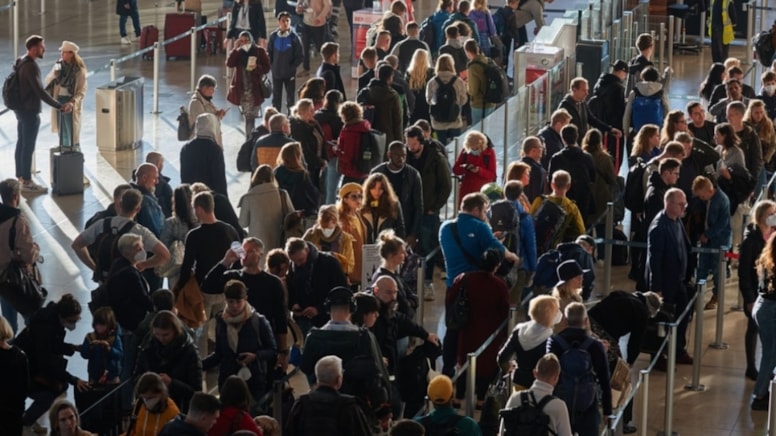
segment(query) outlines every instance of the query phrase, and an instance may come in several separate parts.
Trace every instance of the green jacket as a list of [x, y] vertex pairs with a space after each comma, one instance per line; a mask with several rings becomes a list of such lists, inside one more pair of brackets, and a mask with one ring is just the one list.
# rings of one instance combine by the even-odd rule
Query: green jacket
[[478, 54], [469, 62], [467, 67], [468, 75], [468, 93], [470, 97], [470, 103], [472, 108], [482, 109], [485, 105], [485, 95], [487, 83], [485, 69], [485, 65], [488, 65], [489, 59], [482, 54]]
[[[439, 425], [443, 424], [452, 418], [452, 417], [458, 413], [449, 405], [441, 406], [436, 404], [433, 411], [427, 415], [415, 418], [416, 421], [422, 424], [425, 420], [430, 418], [431, 423]], [[472, 418], [464, 416], [457, 422], [455, 434], [471, 436], [481, 436], [482, 434], [478, 424]]]
[[375, 107], [374, 121], [371, 127], [386, 134], [386, 148], [393, 141], [403, 141], [403, 115], [401, 101], [397, 92], [387, 83], [375, 78], [369, 82], [368, 86], [360, 91], [357, 101]]
[[424, 210], [424, 214], [428, 211], [438, 212], [446, 203], [452, 188], [452, 182], [450, 169], [446, 157], [438, 150], [436, 146], [426, 141], [423, 147], [423, 151], [421, 157], [424, 164], [422, 168], [420, 166], [421, 159], [415, 157], [412, 153], [408, 153], [408, 158], [407, 162], [416, 169], [420, 173], [422, 181], [422, 197]]

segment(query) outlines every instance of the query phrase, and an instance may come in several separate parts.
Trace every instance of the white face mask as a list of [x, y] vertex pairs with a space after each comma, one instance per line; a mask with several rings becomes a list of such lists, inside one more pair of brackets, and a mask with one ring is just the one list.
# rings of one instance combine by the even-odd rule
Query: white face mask
[[335, 230], [335, 228], [323, 228], [322, 231], [324, 237], [328, 238], [332, 236]]
[[155, 398], [143, 398], [143, 402], [146, 408], [146, 409], [151, 410], [155, 409], [161, 398], [157, 397]]
[[136, 262], [144, 262], [147, 258], [147, 254], [145, 250], [141, 250], [136, 254], [134, 259], [135, 259]]
[[251, 44], [246, 44], [242, 46], [241, 45], [241, 49], [246, 52], [249, 52], [251, 48]]
[[470, 154], [473, 156], [479, 156], [481, 154], [481, 150], [470, 150], [469, 153]]
[[74, 331], [76, 327], [76, 323], [74, 322], [69, 322], [65, 324], [65, 327], [70, 331]]
[[558, 310], [553, 320], [553, 325], [557, 325], [558, 324], [562, 321], [563, 317], [560, 311], [561, 310]]
[[768, 86], [764, 86], [764, 88], [765, 92], [769, 95], [773, 95], [776, 90], [776, 85], [766, 85]]
[[770, 227], [776, 227], [776, 214], [775, 214], [767, 217], [766, 221], [766, 225]]

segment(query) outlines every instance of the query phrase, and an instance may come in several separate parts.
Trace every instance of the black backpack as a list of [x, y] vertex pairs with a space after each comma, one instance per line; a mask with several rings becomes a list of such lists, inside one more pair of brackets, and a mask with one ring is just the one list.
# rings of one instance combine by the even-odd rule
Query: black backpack
[[559, 358], [561, 369], [560, 379], [555, 389], [555, 394], [566, 403], [570, 417], [579, 412], [587, 411], [596, 402], [596, 378], [594, 373], [589, 349], [595, 340], [589, 336], [582, 342], [570, 343], [558, 335], [553, 335], [552, 340], [557, 342], [563, 351]]
[[491, 203], [488, 212], [490, 225], [494, 231], [499, 231], [513, 233], [518, 233], [520, 221], [517, 208], [511, 200], [499, 200]]
[[376, 166], [383, 162], [383, 150], [385, 150], [386, 134], [371, 128], [369, 132], [362, 132], [359, 149], [356, 159], [355, 166], [358, 171], [366, 175]]
[[112, 226], [112, 218], [106, 218], [102, 220], [102, 231], [97, 237], [94, 243], [89, 246], [89, 252], [95, 254], [94, 262], [96, 266], [95, 271], [95, 277], [96, 281], [102, 282], [107, 279], [113, 261], [120, 256], [118, 248], [118, 241], [120, 237], [130, 231], [135, 225], [135, 221], [129, 221], [119, 228]]
[[442, 423], [433, 423], [431, 416], [425, 416], [421, 418], [419, 422], [425, 428], [425, 436], [452, 436], [459, 435], [456, 427], [464, 416], [455, 414]]
[[539, 256], [553, 248], [553, 243], [562, 236], [565, 231], [566, 217], [567, 213], [563, 208], [543, 195], [541, 205], [533, 214], [534, 225], [536, 238], [537, 252]]
[[521, 403], [518, 407], [511, 409], [507, 409], [501, 410], [499, 416], [503, 422], [504, 430], [503, 436], [543, 436], [556, 435], [556, 433], [550, 429], [550, 418], [543, 410], [547, 403], [556, 397], [549, 395], [545, 396], [539, 403], [537, 403], [533, 392], [528, 390], [519, 392]]
[[3, 102], [6, 107], [11, 110], [16, 110], [20, 109], [22, 105], [20, 80], [17, 73], [23, 63], [29, 60], [29, 58], [25, 56], [14, 64], [12, 68], [12, 72], [5, 79], [2, 92]]
[[436, 104], [430, 105], [430, 114], [437, 122], [455, 122], [458, 118], [460, 114], [460, 108], [457, 102], [457, 97], [454, 85], [458, 76], [453, 76], [449, 83], [444, 83], [438, 76], [434, 79], [438, 85], [436, 96]]
[[642, 213], [645, 209], [645, 194], [643, 180], [645, 170], [647, 165], [641, 158], [637, 158], [635, 163], [631, 167], [628, 173], [625, 185], [625, 189], [623, 199], [625, 207], [633, 213]]
[[489, 59], [487, 64], [478, 61], [472, 62], [483, 66], [485, 74], [485, 89], [484, 102], [486, 103], [499, 104], [505, 102], [510, 93], [509, 88], [509, 83], [503, 68], [499, 67], [492, 59]]
[[752, 40], [756, 56], [761, 64], [766, 67], [770, 67], [773, 56], [775, 51], [772, 45], [772, 29], [764, 30], [755, 35]]

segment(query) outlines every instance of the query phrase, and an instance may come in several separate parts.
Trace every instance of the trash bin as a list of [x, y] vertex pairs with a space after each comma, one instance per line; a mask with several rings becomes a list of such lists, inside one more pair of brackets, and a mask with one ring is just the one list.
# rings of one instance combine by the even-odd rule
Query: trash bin
[[609, 73], [609, 49], [607, 40], [580, 40], [576, 46], [576, 64], [582, 64], [582, 76], [589, 82], [591, 91], [593, 86], [602, 73]]
[[143, 133], [143, 92], [144, 78], [126, 76], [97, 88], [96, 92], [97, 144], [99, 150], [108, 151], [115, 151], [135, 148], [141, 144]]

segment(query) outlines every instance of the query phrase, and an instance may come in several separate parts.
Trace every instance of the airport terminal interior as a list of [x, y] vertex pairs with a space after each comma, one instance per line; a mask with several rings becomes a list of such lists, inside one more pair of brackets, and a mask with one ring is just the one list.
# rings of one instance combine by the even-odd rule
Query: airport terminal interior
[[[224, 53], [198, 49], [192, 73], [192, 60], [157, 58], [159, 74], [154, 77], [155, 62], [137, 55], [138, 43], [121, 44], [114, 1], [76, 0], [26, 0], [19, 3], [18, 45], [15, 41], [13, 12], [0, 0], [0, 75], [6, 77], [16, 54], [24, 54], [24, 39], [33, 33], [45, 37], [46, 53], [39, 63], [43, 76], [50, 71], [59, 54], [58, 49], [63, 39], [76, 42], [90, 72], [87, 95], [83, 105], [81, 144], [85, 159], [85, 176], [89, 182], [82, 195], [24, 194], [21, 208], [31, 222], [33, 238], [40, 245], [43, 262], [39, 267], [51, 300], [70, 292], [84, 305], [83, 318], [67, 336], [68, 342], [79, 343], [92, 326], [86, 305], [95, 283], [91, 281], [91, 271], [77, 259], [70, 245], [90, 216], [109, 205], [114, 187], [129, 180], [132, 171], [150, 151], [159, 151], [165, 158], [163, 174], [174, 188], [179, 182], [179, 151], [183, 143], [176, 139], [178, 107], [188, 104], [193, 78], [209, 73], [219, 80], [214, 99], [218, 107], [227, 108], [226, 95], [229, 86]], [[674, 398], [673, 430], [683, 436], [762, 435], [766, 431], [767, 412], [750, 411], [750, 397], [754, 383], [745, 378], [744, 335], [746, 319], [742, 311], [733, 310], [739, 296], [735, 268], [727, 282], [722, 339], [728, 346], [723, 349], [714, 348], [716, 311], [705, 311], [701, 352], [700, 381], [707, 389], [699, 392], [684, 389], [691, 380], [692, 366], [678, 365], [673, 388], [669, 390]], [[113, 126], [104, 124], [96, 99], [101, 87], [111, 82], [110, 60], [115, 60], [115, 77], [142, 78], [143, 87], [139, 110], [143, 144], [131, 150], [107, 151], [97, 147], [100, 133], [109, 135]], [[674, 73], [669, 92], [672, 109], [683, 109], [690, 100], [697, 99], [698, 89], [712, 60], [708, 40], [699, 53], [674, 52], [671, 64]], [[250, 174], [238, 172], [234, 164], [239, 146], [244, 142], [244, 125], [238, 110], [232, 106], [222, 123], [229, 198], [234, 206], [248, 189]], [[44, 104], [34, 163], [34, 182], [50, 187], [50, 150], [58, 145], [57, 135], [51, 132], [50, 109]], [[647, 427], [641, 434], [654, 434], [664, 429], [666, 373], [652, 371], [648, 386]], [[14, 177], [14, 152], [17, 134], [14, 112], [0, 112], [0, 179]], [[344, 16], [339, 23], [340, 60], [348, 98], [355, 98], [357, 84], [350, 72], [353, 60], [350, 34]], [[429, 331], [444, 332], [442, 272], [435, 272], [436, 299], [426, 304], [423, 324]], [[141, 26], [154, 24], [162, 30], [165, 14], [175, 12], [172, 1], [139, 0]], [[627, 279], [627, 267], [613, 267], [612, 289], [633, 290], [634, 283]], [[417, 0], [413, 2], [416, 20], [422, 20], [435, 9], [435, 0]], [[759, 31], [762, 22], [769, 29], [776, 13], [758, 9], [750, 35]], [[564, 9], [588, 9], [588, 3], [556, 1], [545, 6], [556, 15]], [[217, 19], [221, 0], [204, 0], [203, 11], [209, 22]], [[729, 53], [747, 63], [746, 38], [735, 40]], [[84, 378], [87, 363], [79, 356], [70, 357], [69, 371]], [[272, 12], [273, 4], [264, 5], [268, 31], [278, 26]], [[745, 80], [759, 90], [761, 67], [749, 72]], [[504, 127], [502, 122], [494, 131], [509, 131], [509, 137], [523, 137], [511, 123]], [[643, 353], [633, 369], [634, 381], [649, 359]], [[516, 142], [507, 148], [507, 161], [518, 158], [519, 148]], [[500, 180], [504, 153], [503, 140], [497, 148]], [[636, 425], [642, 412], [641, 395], [636, 395]], [[657, 7], [656, 14], [648, 19], [652, 22], [668, 22]], [[593, 298], [606, 293], [601, 278]], [[693, 354], [693, 328], [689, 328], [688, 350]], [[322, 58], [317, 54], [311, 61], [313, 74]], [[158, 111], [155, 111], [154, 92], [158, 92]], [[442, 212], [452, 218], [452, 205]], [[667, 65], [668, 55], [664, 52], [662, 69]], [[306, 383], [299, 383], [298, 391], [306, 390]], [[598, 274], [603, 277], [603, 267], [599, 261]], [[524, 110], [516, 104], [509, 111]], [[626, 61], [633, 54], [628, 47]]]

